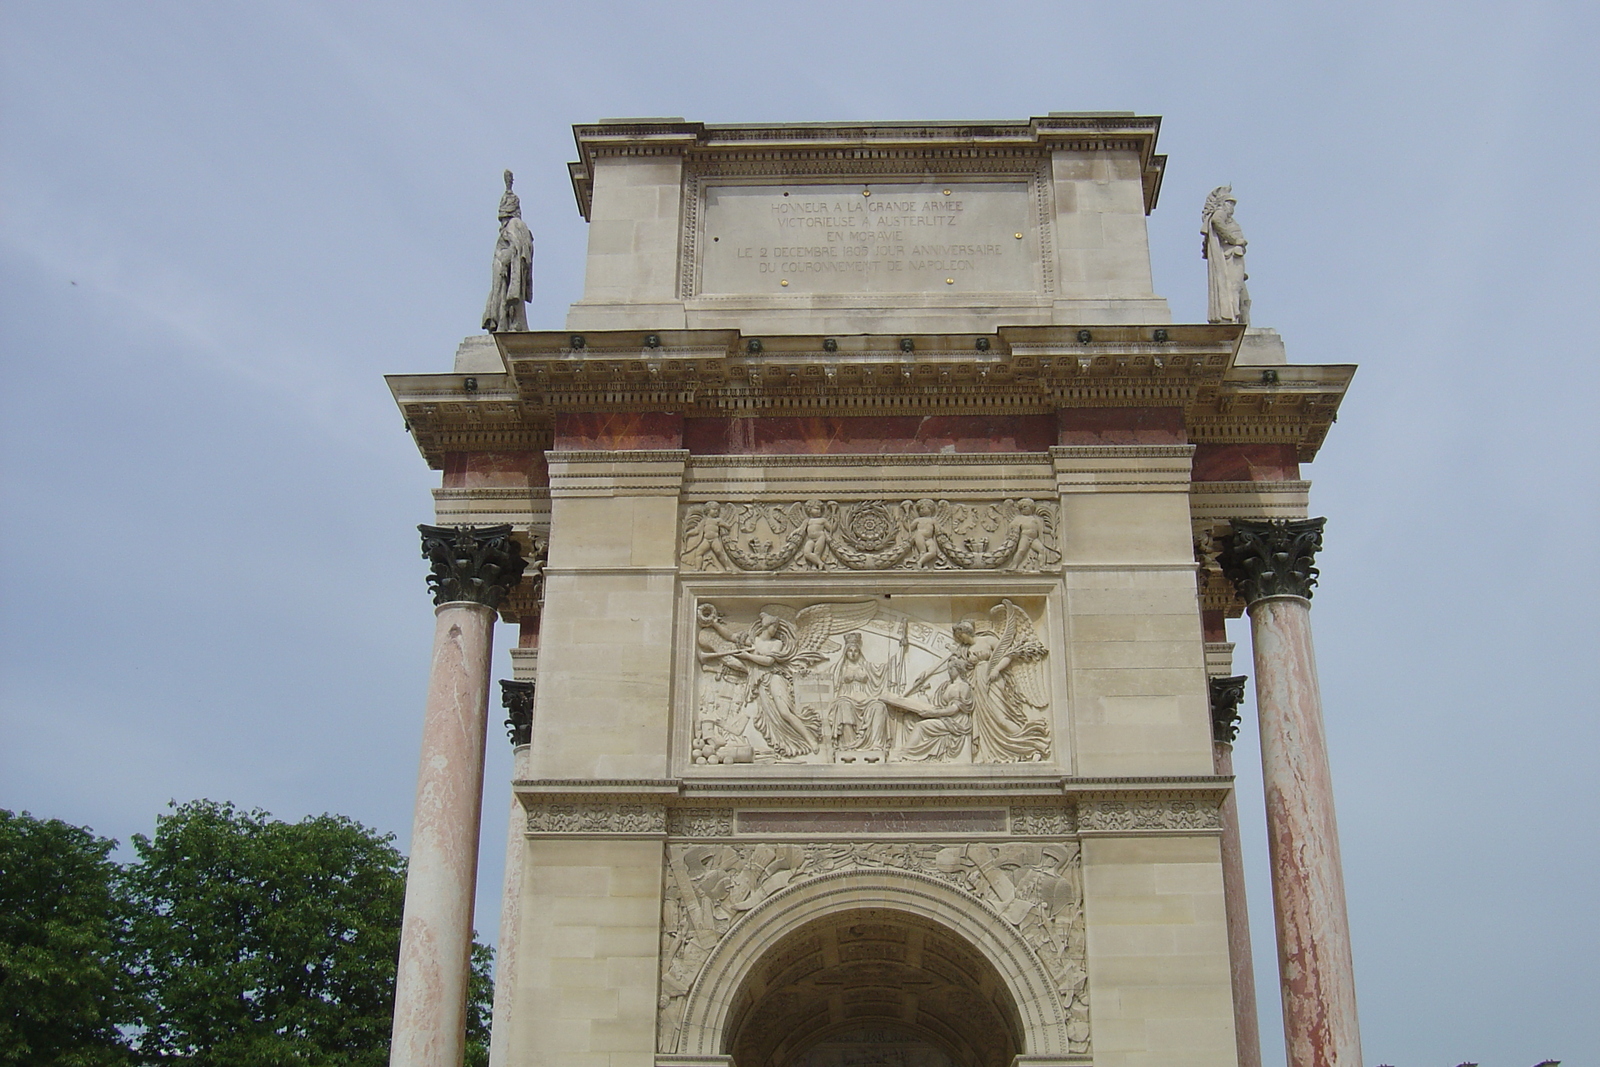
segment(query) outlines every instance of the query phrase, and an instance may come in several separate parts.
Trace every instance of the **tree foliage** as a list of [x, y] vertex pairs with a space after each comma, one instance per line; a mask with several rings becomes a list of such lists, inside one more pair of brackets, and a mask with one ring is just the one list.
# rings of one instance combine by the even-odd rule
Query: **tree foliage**
[[122, 918], [115, 891], [117, 866], [109, 857], [117, 842], [63, 822], [0, 810], [0, 1064], [36, 1067], [95, 1067], [127, 1063], [127, 1051], [116, 1025], [127, 1013], [126, 982], [117, 958]]
[[[119, 869], [108, 857], [115, 843], [61, 823], [42, 823], [25, 815], [0, 822], [1, 897], [0, 1000], [8, 1012], [25, 998], [41, 1033], [70, 1020], [81, 1034], [71, 1054], [0, 1056], [0, 1067], [23, 1063], [83, 1067], [133, 1063], [229, 1067], [381, 1067], [387, 1061], [405, 884], [405, 862], [391, 839], [342, 816], [324, 815], [286, 824], [261, 811], [241, 812], [229, 804], [202, 800], [176, 806], [158, 818], [153, 836], [134, 835], [135, 862]], [[488, 948], [475, 944], [468, 1036], [468, 1066], [486, 1062], [490, 985]], [[32, 929], [34, 914], [58, 917], [44, 932], [13, 936], [12, 927]], [[36, 994], [47, 984], [53, 1000]]]

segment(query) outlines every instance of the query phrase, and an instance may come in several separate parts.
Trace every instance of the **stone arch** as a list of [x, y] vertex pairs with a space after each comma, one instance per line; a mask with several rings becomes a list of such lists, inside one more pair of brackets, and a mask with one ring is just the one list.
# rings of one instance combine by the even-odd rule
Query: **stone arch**
[[883, 868], [854, 869], [822, 875], [785, 888], [739, 919], [711, 952], [685, 999], [678, 1049], [680, 1055], [717, 1056], [730, 1052], [732, 1019], [737, 999], [753, 971], [770, 952], [807, 925], [852, 913], [873, 913], [886, 918], [898, 913], [949, 934], [978, 954], [1003, 984], [1017, 1033], [1017, 1053], [1031, 1056], [1068, 1054], [1067, 1016], [1047, 969], [1013, 926], [977, 899], [937, 879], [917, 872]]

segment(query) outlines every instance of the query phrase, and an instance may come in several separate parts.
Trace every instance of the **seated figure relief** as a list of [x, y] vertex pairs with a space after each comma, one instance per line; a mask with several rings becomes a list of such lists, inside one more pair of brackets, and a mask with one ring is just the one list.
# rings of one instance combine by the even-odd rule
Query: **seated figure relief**
[[1027, 611], [1003, 598], [985, 614], [970, 614], [943, 628], [887, 610], [877, 600], [806, 605], [765, 604], [744, 624], [731, 623], [717, 604], [702, 601], [697, 610], [696, 656], [699, 668], [691, 758], [695, 764], [776, 763], [818, 764], [1015, 763], [1044, 761], [1052, 755], [1046, 650]]
[[928, 498], [895, 502], [877, 500], [842, 502], [813, 499], [788, 503], [735, 503], [712, 501], [690, 505], [683, 515], [680, 563], [684, 570], [710, 572], [945, 570], [989, 570], [1038, 573], [1060, 565], [1057, 505], [1028, 498], [1007, 499], [996, 502], [953, 502]]

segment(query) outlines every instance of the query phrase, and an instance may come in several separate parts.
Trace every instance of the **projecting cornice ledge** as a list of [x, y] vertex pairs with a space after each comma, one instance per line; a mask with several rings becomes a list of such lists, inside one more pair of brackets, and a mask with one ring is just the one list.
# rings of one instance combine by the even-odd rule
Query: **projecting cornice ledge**
[[804, 153], [809, 159], [825, 153], [854, 154], [865, 149], [878, 154], [889, 152], [913, 157], [922, 154], [1022, 151], [1133, 151], [1140, 159], [1146, 213], [1153, 210], [1159, 195], [1166, 157], [1155, 152], [1161, 118], [1117, 112], [1060, 112], [1025, 120], [993, 122], [934, 121], [927, 122], [823, 123], [724, 125], [687, 121], [681, 118], [620, 118], [573, 126], [579, 160], [568, 165], [578, 209], [586, 220], [590, 217], [596, 159], [609, 155], [651, 156], [674, 155], [702, 158], [728, 155]]

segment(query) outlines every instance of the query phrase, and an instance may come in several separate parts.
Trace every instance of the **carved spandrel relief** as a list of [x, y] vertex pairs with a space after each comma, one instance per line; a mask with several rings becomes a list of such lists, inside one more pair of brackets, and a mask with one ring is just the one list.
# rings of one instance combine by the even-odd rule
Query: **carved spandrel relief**
[[731, 620], [715, 602], [702, 601], [697, 608], [696, 654], [698, 665], [692, 757], [694, 763], [826, 764], [1011, 763], [1043, 761], [1051, 756], [1047, 651], [1027, 610], [1004, 598], [984, 612], [972, 612], [943, 627], [887, 609], [878, 601], [814, 604], [797, 609], [783, 604], [765, 604], [746, 621]]
[[924, 500], [835, 502], [813, 499], [786, 503], [735, 503], [712, 501], [687, 506], [683, 518], [680, 563], [685, 570], [707, 572], [858, 571], [915, 570], [992, 570], [1035, 573], [1052, 570], [1060, 565], [1057, 505], [1024, 497], [988, 503]]
[[1038, 955], [1054, 982], [1067, 1016], [1071, 1053], [1089, 1052], [1089, 1013], [1080, 852], [1076, 841], [1002, 844], [870, 843], [708, 845], [670, 845], [667, 849], [668, 870], [663, 900], [658, 1011], [658, 1051], [669, 1054], [678, 1051], [685, 997], [714, 949], [737, 919], [786, 887], [821, 875], [848, 870], [897, 869], [922, 873], [950, 883], [1015, 928]]

